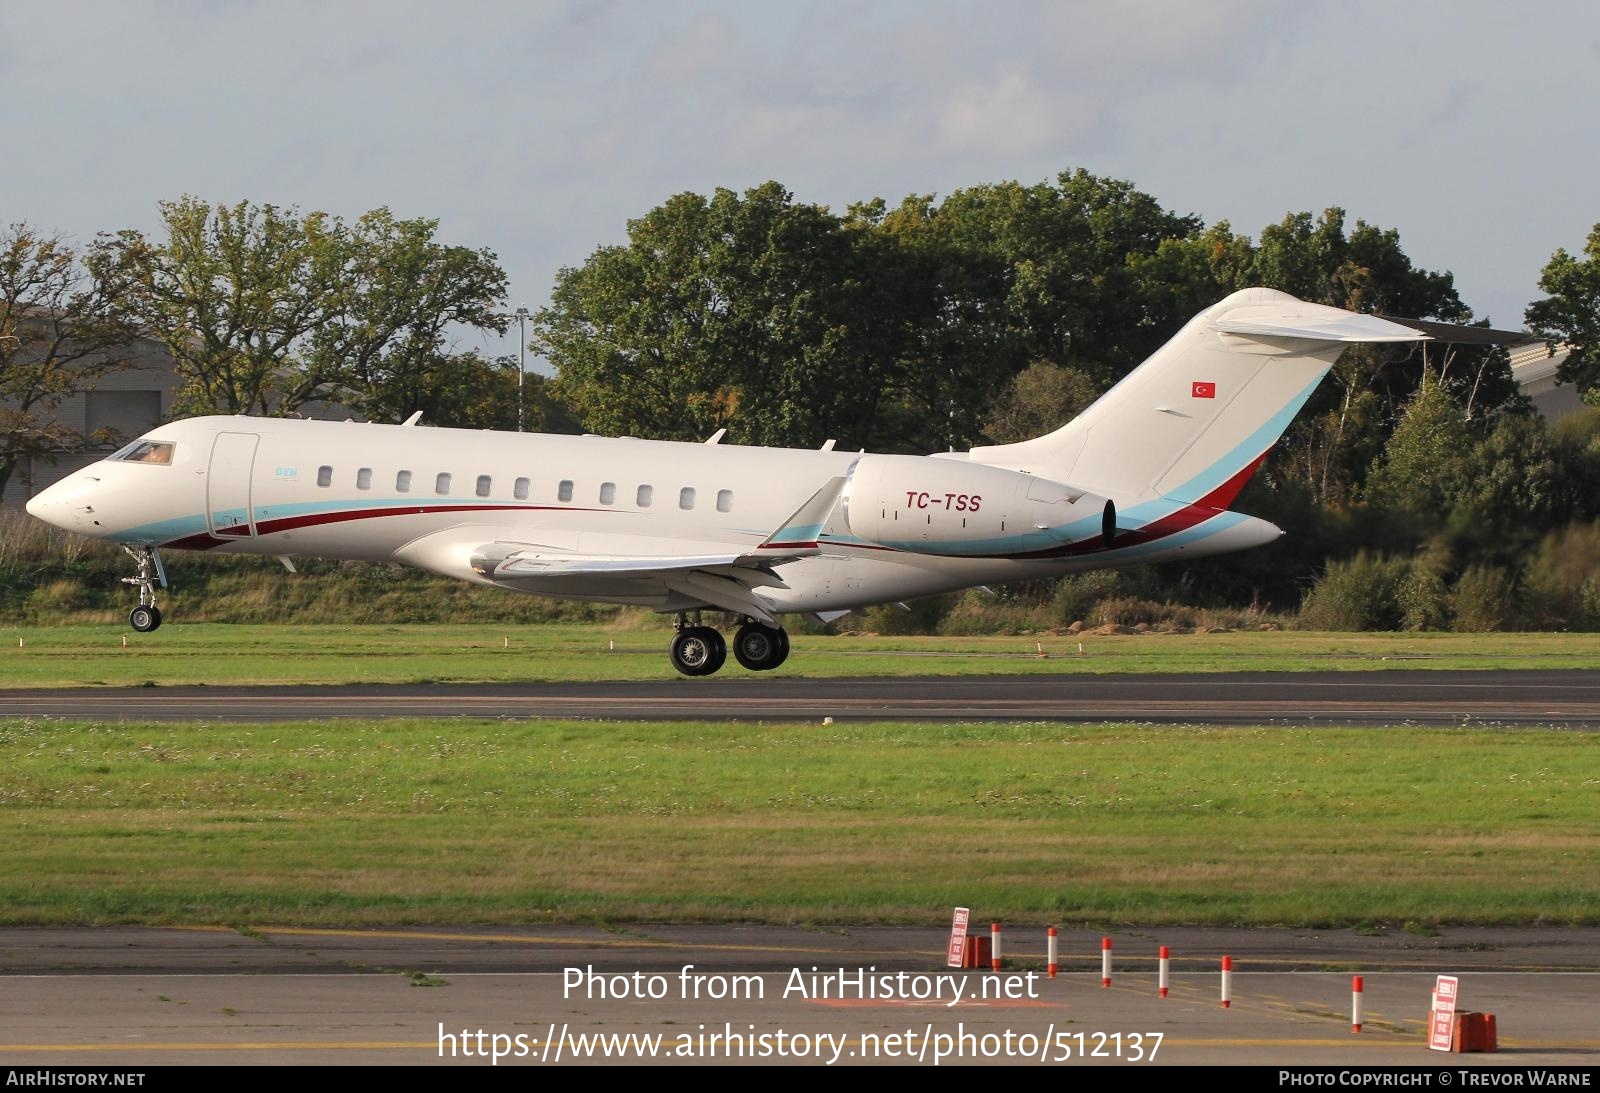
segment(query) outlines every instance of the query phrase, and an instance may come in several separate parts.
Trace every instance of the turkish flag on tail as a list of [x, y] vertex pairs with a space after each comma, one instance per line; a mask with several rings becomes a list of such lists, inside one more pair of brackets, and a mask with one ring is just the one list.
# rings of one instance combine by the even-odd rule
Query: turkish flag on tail
[[1213, 382], [1201, 381], [1193, 381], [1191, 394], [1193, 398], [1215, 399], [1216, 395], [1216, 384]]

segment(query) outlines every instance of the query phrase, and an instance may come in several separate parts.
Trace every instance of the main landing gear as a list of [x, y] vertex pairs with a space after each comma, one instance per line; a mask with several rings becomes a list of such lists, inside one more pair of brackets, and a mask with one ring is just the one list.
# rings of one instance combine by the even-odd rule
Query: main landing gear
[[[693, 625], [688, 624], [685, 613], [679, 612], [675, 624], [676, 630], [668, 651], [673, 666], [684, 675], [699, 676], [714, 674], [725, 664], [729, 648], [721, 633], [714, 628], [700, 624], [699, 612], [695, 612]], [[789, 637], [784, 629], [771, 627], [743, 617], [732, 643], [733, 655], [740, 665], [752, 671], [764, 671], [776, 668], [786, 660], [790, 649]]]
[[156, 603], [155, 587], [166, 587], [164, 568], [157, 549], [149, 546], [132, 547], [124, 544], [123, 548], [138, 564], [138, 576], [120, 578], [122, 583], [135, 586], [139, 589], [139, 604], [129, 612], [129, 622], [132, 628], [141, 633], [152, 632], [161, 625], [162, 615]]

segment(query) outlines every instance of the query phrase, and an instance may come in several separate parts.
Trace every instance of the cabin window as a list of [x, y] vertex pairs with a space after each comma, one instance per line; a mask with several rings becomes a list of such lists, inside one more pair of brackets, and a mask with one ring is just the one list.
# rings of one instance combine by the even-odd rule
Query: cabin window
[[369, 490], [371, 487], [373, 473], [371, 468], [358, 468], [356, 479], [356, 486], [358, 490]]
[[716, 508], [718, 512], [726, 513], [731, 512], [733, 505], [733, 491], [726, 489], [718, 490]]
[[678, 502], [679, 508], [685, 510], [693, 510], [695, 502], [695, 490], [691, 487], [685, 487], [680, 490]]
[[563, 480], [559, 483], [558, 492], [558, 500], [562, 502], [568, 502], [572, 501], [574, 484], [571, 480]]
[[451, 484], [451, 474], [447, 472], [442, 472], [436, 475], [436, 494], [441, 495], [449, 495]]
[[599, 495], [599, 502], [604, 505], [611, 505], [615, 503], [616, 487], [614, 482], [605, 482], [601, 484]]
[[410, 491], [412, 482], [412, 472], [409, 470], [401, 470], [397, 472], [395, 487], [397, 492], [405, 493]]
[[653, 498], [653, 486], [646, 484], [642, 484], [637, 488], [636, 499], [636, 505], [641, 508], [646, 508], [651, 506]]
[[331, 483], [333, 470], [331, 466], [325, 465], [319, 467], [317, 475], [317, 485], [324, 488], [329, 487]]
[[476, 480], [475, 492], [478, 497], [486, 497], [490, 496], [492, 485], [492, 478], [488, 475], [479, 475]]
[[530, 492], [530, 480], [525, 477], [518, 477], [514, 483], [514, 498], [518, 500], [524, 500], [528, 499]]

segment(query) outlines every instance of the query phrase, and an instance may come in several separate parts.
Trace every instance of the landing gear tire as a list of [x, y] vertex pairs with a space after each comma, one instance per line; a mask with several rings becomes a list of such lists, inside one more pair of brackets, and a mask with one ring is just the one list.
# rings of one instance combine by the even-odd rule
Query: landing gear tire
[[675, 634], [670, 646], [670, 658], [674, 667], [682, 674], [690, 676], [703, 676], [713, 674], [724, 665], [727, 654], [727, 646], [725, 640], [717, 630], [704, 626], [693, 626], [681, 630]]
[[147, 633], [155, 630], [162, 624], [162, 615], [156, 604], [156, 587], [166, 587], [166, 578], [158, 550], [154, 547], [122, 544], [124, 551], [137, 562], [138, 570], [137, 576], [120, 578], [120, 582], [138, 589], [139, 604], [129, 612], [129, 623], [134, 630], [141, 633]]
[[739, 664], [750, 671], [766, 671], [776, 668], [786, 660], [789, 652], [789, 637], [784, 629], [771, 627], [755, 622], [747, 622], [738, 629], [733, 641], [733, 653]]

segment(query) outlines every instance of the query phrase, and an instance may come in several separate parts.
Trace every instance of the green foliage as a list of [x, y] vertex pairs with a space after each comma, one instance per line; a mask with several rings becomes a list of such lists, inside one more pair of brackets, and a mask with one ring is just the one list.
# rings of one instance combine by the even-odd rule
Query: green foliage
[[1447, 581], [1452, 565], [1451, 551], [1446, 543], [1435, 541], [1413, 558], [1399, 587], [1398, 598], [1402, 611], [1401, 628], [1408, 630], [1437, 630], [1447, 628], [1450, 620], [1451, 598]]
[[1380, 229], [1359, 219], [1353, 232], [1345, 234], [1345, 210], [1330, 207], [1314, 222], [1309, 212], [1294, 213], [1262, 231], [1250, 272], [1251, 282], [1283, 290], [1304, 299], [1354, 311], [1422, 318], [1429, 316], [1452, 322], [1467, 321], [1471, 314], [1460, 302], [1449, 274], [1417, 270], [1400, 247], [1398, 231]]
[[347, 400], [363, 411], [392, 417], [394, 408], [381, 392], [390, 383], [402, 389], [449, 356], [444, 350], [446, 329], [458, 325], [503, 332], [507, 319], [496, 310], [504, 295], [506, 278], [492, 252], [436, 243], [437, 220], [396, 220], [387, 209], [373, 210], [351, 225], [331, 215], [242, 202], [214, 207], [192, 196], [160, 204], [166, 240], [153, 241], [131, 228], [101, 240], [95, 253], [98, 266], [123, 272], [141, 321], [166, 344], [186, 382], [177, 407], [183, 413], [291, 414], [315, 400]]
[[772, 445], [812, 445], [831, 437], [869, 437], [894, 356], [884, 333], [893, 316], [888, 283], [869, 276], [861, 235], [820, 206], [801, 204], [774, 182], [738, 194], [720, 189], [711, 199], [684, 193], [628, 224], [629, 244], [601, 248], [581, 267], [561, 270], [551, 302], [538, 316], [536, 342], [558, 370], [557, 392], [589, 431], [691, 441], [726, 426], [735, 442]]
[[1034, 186], [1007, 183], [957, 190], [941, 202], [915, 194], [891, 209], [880, 198], [853, 206], [844, 217], [800, 203], [775, 182], [738, 194], [680, 195], [629, 224], [629, 245], [598, 249], [582, 267], [562, 271], [550, 306], [539, 313], [539, 343], [560, 373], [559, 392], [590, 430], [689, 439], [726, 426], [737, 441], [806, 445], [834, 436], [884, 451], [970, 445], [1006, 383], [1032, 361], [1071, 365], [1103, 389], [1159, 345], [1186, 316], [1151, 318], [1134, 259], [1154, 255], [1164, 241], [1199, 232], [1198, 219], [1175, 216], [1125, 182], [1101, 179], [1080, 170]]
[[1367, 492], [1371, 499], [1388, 508], [1431, 520], [1449, 511], [1451, 501], [1461, 490], [1469, 469], [1465, 461], [1470, 452], [1469, 434], [1459, 406], [1442, 384], [1425, 380], [1391, 434], [1382, 459], [1369, 476]]
[[1306, 629], [1342, 631], [1398, 630], [1406, 615], [1399, 596], [1410, 565], [1405, 558], [1377, 556], [1361, 550], [1351, 559], [1330, 562], [1322, 576], [1306, 594], [1298, 625]]
[[1596, 224], [1588, 235], [1582, 259], [1572, 256], [1564, 249], [1558, 249], [1542, 271], [1538, 287], [1550, 296], [1530, 304], [1525, 315], [1529, 328], [1551, 340], [1552, 346], [1566, 344], [1573, 350], [1561, 368], [1560, 379], [1573, 383], [1585, 394], [1600, 385], [1600, 224]]
[[914, 600], [902, 606], [898, 604], [882, 604], [869, 607], [860, 613], [860, 627], [868, 632], [886, 635], [932, 634], [939, 631], [941, 621], [963, 594], [953, 593]]
[[1449, 609], [1452, 617], [1451, 628], [1459, 632], [1493, 632], [1514, 628], [1518, 618], [1517, 590], [1513, 576], [1500, 566], [1471, 566], [1463, 573], [1451, 592]]
[[1528, 624], [1537, 630], [1600, 630], [1600, 521], [1584, 524], [1573, 524], [1551, 533], [1541, 540], [1528, 563], [1524, 586]]
[[1051, 606], [1056, 625], [1065, 626], [1091, 618], [1097, 605], [1117, 591], [1122, 575], [1119, 571], [1101, 570], [1063, 577], [1057, 583]]
[[122, 272], [109, 264], [83, 261], [77, 250], [63, 238], [46, 234], [22, 222], [0, 227], [0, 491], [23, 456], [53, 458], [54, 453], [92, 443], [110, 443], [124, 438], [107, 435], [88, 436], [58, 413], [64, 400], [93, 388], [102, 376], [128, 366], [139, 327], [130, 307], [128, 284]]
[[983, 426], [984, 434], [996, 444], [1013, 443], [1041, 436], [1056, 430], [1083, 411], [1100, 393], [1088, 376], [1080, 371], [1045, 362], [1036, 362], [1017, 374], [1007, 385]]

